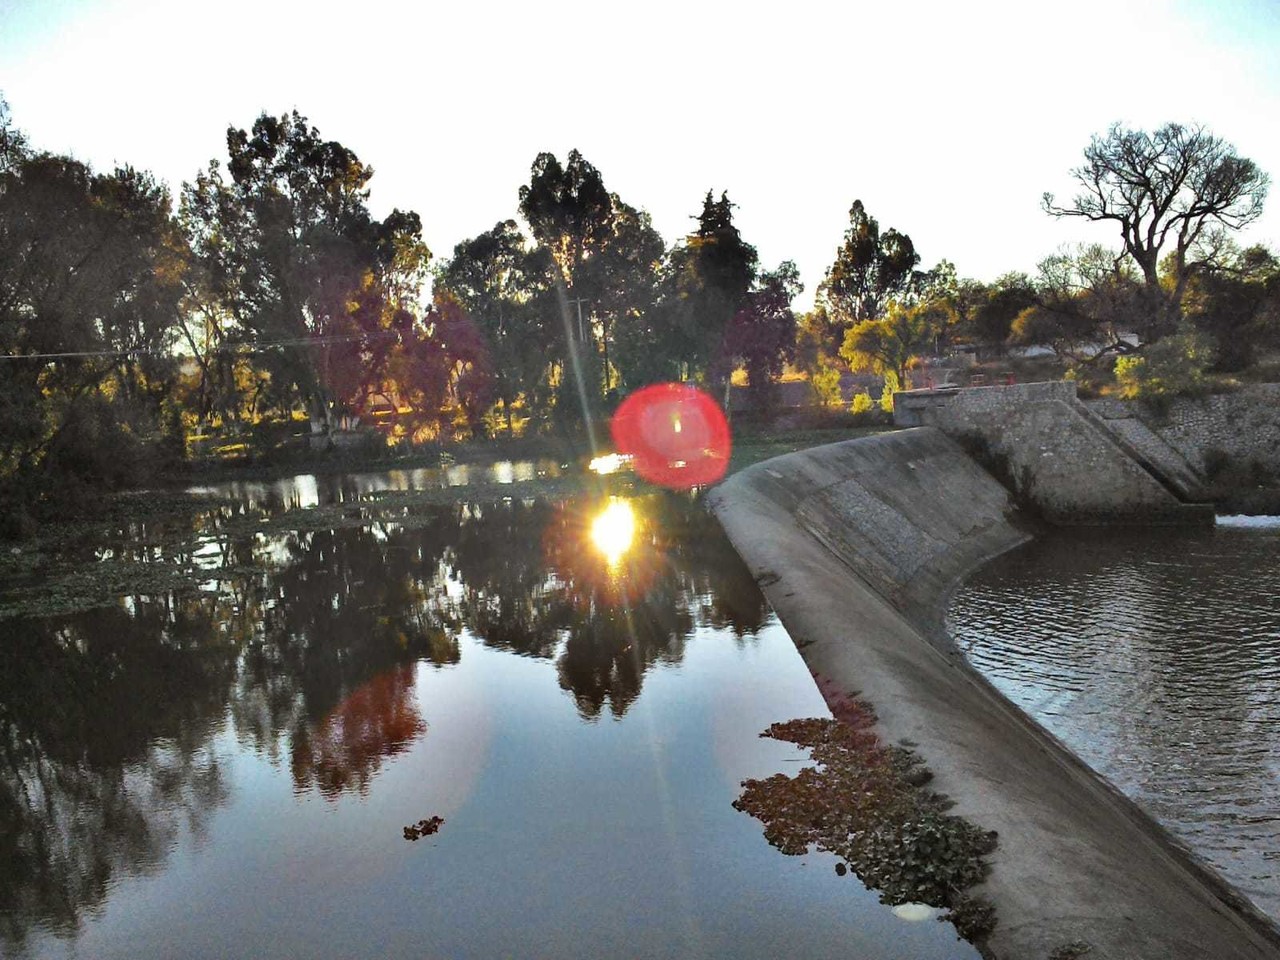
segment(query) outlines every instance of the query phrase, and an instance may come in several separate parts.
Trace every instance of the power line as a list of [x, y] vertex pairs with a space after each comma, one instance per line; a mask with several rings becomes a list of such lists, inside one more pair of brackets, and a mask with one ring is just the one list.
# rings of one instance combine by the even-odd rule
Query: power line
[[[370, 333], [294, 338], [271, 341], [259, 341], [255, 343], [237, 343], [216, 348], [209, 353], [260, 353], [278, 347], [304, 347], [396, 337], [400, 335], [398, 331], [378, 331]], [[141, 347], [129, 349], [98, 351], [74, 351], [20, 354], [0, 354], [0, 360], [44, 360], [99, 357], [121, 358], [129, 356], [176, 356], [163, 348]]]

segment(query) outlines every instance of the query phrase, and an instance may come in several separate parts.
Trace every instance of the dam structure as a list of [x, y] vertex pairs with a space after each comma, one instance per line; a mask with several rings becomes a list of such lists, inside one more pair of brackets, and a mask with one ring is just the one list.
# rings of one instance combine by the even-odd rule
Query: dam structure
[[[856, 696], [871, 702], [883, 741], [910, 744], [935, 775], [930, 786], [956, 803], [951, 811], [1000, 836], [987, 879], [973, 891], [995, 904], [998, 925], [981, 946], [989, 956], [1011, 960], [1042, 960], [1074, 945], [1088, 945], [1091, 960], [1190, 958], [1280, 958], [1280, 935], [1273, 924], [1131, 802], [981, 678], [951, 645], [944, 624], [945, 602], [956, 585], [978, 565], [1034, 537], [1044, 519], [1061, 523], [1211, 523], [1213, 507], [1197, 499], [1196, 470], [1189, 470], [1181, 494], [1134, 456], [1135, 440], [1122, 441], [1074, 397], [1074, 385], [1042, 384], [982, 389], [908, 400], [900, 407], [924, 426], [789, 454], [748, 468], [710, 492], [710, 505], [787, 628], [828, 700]], [[978, 461], [995, 467], [1003, 483]]]

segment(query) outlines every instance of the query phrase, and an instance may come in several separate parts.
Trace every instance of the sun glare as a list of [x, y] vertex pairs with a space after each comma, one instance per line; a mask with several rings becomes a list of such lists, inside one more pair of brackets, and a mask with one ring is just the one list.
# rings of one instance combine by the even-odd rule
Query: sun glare
[[624, 500], [612, 499], [605, 509], [596, 516], [591, 526], [591, 538], [596, 548], [605, 558], [610, 567], [615, 566], [630, 548], [635, 533], [635, 518], [633, 509], [630, 503]]

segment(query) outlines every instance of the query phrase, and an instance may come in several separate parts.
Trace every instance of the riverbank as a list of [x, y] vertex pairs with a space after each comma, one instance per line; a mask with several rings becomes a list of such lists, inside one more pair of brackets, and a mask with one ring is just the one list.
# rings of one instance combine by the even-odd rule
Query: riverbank
[[998, 924], [984, 946], [996, 958], [1039, 960], [1073, 944], [1088, 944], [1091, 958], [1280, 958], [1280, 937], [1273, 925], [1169, 838], [1162, 829], [991, 688], [949, 648], [941, 628], [945, 598], [968, 570], [1033, 535], [1003, 488], [938, 431], [922, 429], [810, 450], [746, 469], [713, 492], [710, 504], [762, 586], [828, 698], [860, 696], [876, 707], [879, 734], [889, 743], [909, 742], [936, 776], [932, 786], [956, 802], [954, 812], [1000, 834], [989, 879], [975, 891], [995, 904]]

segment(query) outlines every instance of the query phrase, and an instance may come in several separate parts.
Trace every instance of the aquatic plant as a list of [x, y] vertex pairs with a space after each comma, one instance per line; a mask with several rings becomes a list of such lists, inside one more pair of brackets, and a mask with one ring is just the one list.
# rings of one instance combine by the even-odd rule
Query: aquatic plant
[[760, 819], [767, 840], [785, 854], [800, 855], [814, 848], [835, 853], [849, 869], [888, 904], [920, 903], [951, 909], [943, 918], [953, 921], [960, 936], [975, 941], [995, 927], [994, 909], [985, 901], [967, 896], [965, 891], [985, 878], [988, 867], [983, 857], [995, 848], [996, 835], [946, 811], [950, 804], [944, 797], [923, 788], [932, 776], [917, 755], [905, 747], [884, 745], [874, 731], [875, 714], [867, 702], [855, 699], [841, 705], [841, 719], [802, 719], [774, 724], [761, 735], [807, 747], [816, 765], [803, 767], [795, 776], [778, 774], [763, 780], [747, 779], [733, 807]]

